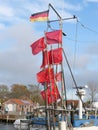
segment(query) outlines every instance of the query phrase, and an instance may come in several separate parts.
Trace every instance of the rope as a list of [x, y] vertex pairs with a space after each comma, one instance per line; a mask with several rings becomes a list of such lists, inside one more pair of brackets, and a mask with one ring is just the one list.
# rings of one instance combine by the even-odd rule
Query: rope
[[70, 66], [66, 55], [64, 51], [64, 50], [63, 48], [63, 53], [67, 64], [71, 75], [75, 86], [77, 90], [78, 95], [83, 105], [85, 111], [86, 113], [86, 109], [82, 99], [80, 95], [76, 81], [73, 74]]
[[83, 28], [88, 30], [94, 33], [98, 34], [98, 32], [88, 27], [83, 24], [77, 19], [77, 21]]
[[74, 61], [73, 66], [74, 64], [74, 70], [75, 68], [76, 57], [77, 49], [77, 35], [78, 27], [78, 23], [76, 19], [76, 25], [75, 38], [75, 44], [74, 57]]

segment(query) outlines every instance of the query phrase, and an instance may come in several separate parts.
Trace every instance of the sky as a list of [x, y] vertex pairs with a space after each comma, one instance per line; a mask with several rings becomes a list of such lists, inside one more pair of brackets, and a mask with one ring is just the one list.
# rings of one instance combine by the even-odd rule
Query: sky
[[[98, 0], [58, 0], [60, 1], [54, 0], [4, 0], [0, 2], [0, 84], [4, 84], [10, 86], [15, 83], [27, 85], [30, 84], [38, 84], [36, 78], [36, 73], [40, 71], [40, 67], [42, 60], [42, 56], [40, 52], [38, 55], [33, 55], [31, 51], [30, 45], [44, 35], [44, 31], [46, 31], [47, 27], [47, 22], [30, 22], [29, 18], [31, 14], [47, 10], [49, 3], [55, 8], [62, 18], [72, 18], [74, 14], [77, 18], [77, 19], [65, 20], [62, 23], [62, 29], [66, 36], [63, 36], [63, 47], [65, 51], [70, 65], [75, 79], [78, 85], [88, 85], [90, 82], [98, 84], [98, 47]], [[65, 79], [69, 87], [73, 85], [72, 80], [66, 63], [64, 60], [65, 75]], [[50, 7], [50, 11], [49, 15], [51, 20], [57, 19], [55, 12]], [[51, 27], [56, 29], [58, 23], [53, 22], [55, 23], [51, 23]]]

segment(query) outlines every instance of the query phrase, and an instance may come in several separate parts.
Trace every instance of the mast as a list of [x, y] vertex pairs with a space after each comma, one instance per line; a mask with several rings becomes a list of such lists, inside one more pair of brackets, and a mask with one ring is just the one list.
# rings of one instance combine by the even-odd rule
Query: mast
[[[61, 100], [62, 108], [65, 109], [66, 109], [67, 106], [65, 104], [65, 99], [68, 99], [66, 97], [66, 93], [65, 82], [64, 75], [63, 64], [61, 61], [61, 63], [56, 65], [56, 72], [57, 74], [59, 69], [60, 69], [62, 73], [61, 74], [61, 91], [60, 89], [61, 93]], [[58, 16], [59, 28], [61, 32], [62, 33], [62, 19], [60, 15], [59, 14], [51, 4], [48, 5], [53, 9], [53, 10], [56, 14]], [[62, 127], [62, 125], [64, 125], [63, 129], [64, 128], [66, 127], [64, 119], [63, 115], [63, 111], [61, 112], [62, 116], [62, 121], [57, 123], [60, 123], [60, 127]], [[57, 108], [56, 109], [54, 105], [53, 115], [54, 115], [53, 119], [53, 123], [55, 124], [55, 118], [54, 120], [55, 116], [55, 113], [54, 113], [55, 111], [54, 110], [58, 109]], [[62, 48], [62, 44], [58, 44], [58, 48]], [[55, 130], [55, 126], [54, 124], [53, 126], [53, 130]], [[58, 83], [57, 86], [58, 88]], [[50, 20], [49, 22], [51, 22]], [[62, 34], [61, 35], [62, 38]], [[64, 122], [62, 122], [63, 120]], [[60, 129], [62, 130], [62, 128]], [[62, 52], [63, 54], [63, 51]]]
[[[66, 91], [65, 82], [64, 76], [63, 63], [61, 63], [61, 70], [62, 74], [61, 78], [62, 76], [61, 83], [61, 89], [62, 103], [62, 107], [66, 108], [68, 106], [65, 106], [65, 99], [67, 99], [66, 95]], [[58, 21], [59, 23], [59, 27], [62, 33], [62, 19], [60, 15], [59, 14], [51, 4], [48, 5], [51, 7], [58, 17], [58, 20], [48, 21], [50, 22], [54, 22]], [[58, 44], [58, 48], [60, 48], [61, 47], [62, 49], [62, 44]]]
[[[56, 9], [49, 3], [49, 5], [56, 14], [58, 16], [59, 28], [61, 31], [62, 32], [62, 19], [58, 12], [56, 11]], [[58, 73], [59, 70], [59, 65], [56, 65], [56, 73]], [[62, 82], [61, 85], [63, 90], [63, 86], [65, 85], [63, 84], [63, 76], [61, 76], [62, 78], [61, 78], [61, 81]], [[62, 45], [61, 44], [58, 44], [58, 48], [60, 48], [61, 47], [62, 48]], [[56, 106], [54, 105], [54, 109], [57, 109], [57, 103], [56, 103]], [[55, 111], [53, 110], [53, 114], [54, 114], [54, 116], [55, 116]], [[54, 121], [53, 121], [55, 123], [55, 119], [54, 119], [55, 117], [53, 117], [53, 119]], [[54, 128], [54, 130], [55, 130], [55, 124], [53, 128]], [[61, 67], [61, 72], [62, 72], [62, 67]], [[58, 84], [56, 83], [58, 88]], [[62, 66], [62, 63], [61, 63], [61, 66]], [[62, 35], [62, 34], [61, 34]], [[62, 37], [62, 36], [61, 36]], [[62, 98], [62, 97], [61, 97]]]
[[[38, 46], [40, 42], [41, 43], [39, 48], [41, 48], [41, 46], [43, 43], [45, 44], [44, 49], [42, 45], [43, 61], [42, 66], [44, 66], [40, 69], [43, 69], [38, 73], [37, 74], [37, 78], [39, 83], [43, 84], [44, 88], [44, 89], [41, 93], [45, 102], [46, 121], [46, 124], [47, 130], [51, 130], [51, 124], [53, 129], [54, 130], [55, 130], [55, 124], [56, 122], [55, 115], [56, 117], [55, 113], [57, 112], [61, 113], [62, 117], [61, 124], [61, 126], [63, 122], [64, 124], [65, 125], [64, 116], [66, 115], [67, 117], [66, 111], [67, 113], [67, 101], [66, 90], [64, 74], [63, 63], [62, 58], [63, 52], [65, 57], [65, 58], [72, 76], [72, 77], [77, 89], [77, 85], [75, 81], [69, 64], [67, 59], [66, 55], [63, 50], [62, 39], [63, 34], [65, 37], [65, 33], [62, 32], [62, 22], [63, 20], [67, 20], [77, 18], [74, 16], [71, 18], [62, 19], [58, 12], [55, 9], [51, 4], [49, 4], [48, 11], [50, 10], [50, 6], [54, 12], [55, 12], [58, 17], [58, 20], [55, 20], [49, 21], [49, 18], [47, 21], [47, 29], [45, 33], [44, 32], [44, 37], [38, 41], [37, 40]], [[51, 27], [48, 25], [52, 22], [56, 22], [58, 21], [59, 23], [59, 30], [54, 30], [53, 32], [48, 32], [48, 27]], [[61, 95], [59, 94], [57, 81], [56, 80], [55, 75], [58, 74], [58, 69], [60, 69], [61, 73], [61, 83], [60, 87]], [[55, 44], [54, 40], [51, 42], [52, 39], [51, 38], [54, 38], [53, 33], [55, 35], [55, 32], [59, 32], [58, 35], [58, 37], [61, 36], [61, 41], [57, 40], [60, 38], [56, 39], [57, 41], [57, 47], [58, 48], [54, 49], [52, 44]], [[55, 52], [58, 53], [60, 53], [61, 57], [60, 61], [55, 63], [54, 60], [56, 59], [54, 58]], [[55, 102], [57, 105], [57, 100], [60, 99], [61, 99], [61, 110], [57, 110], [57, 108], [55, 106]], [[34, 45], [32, 50], [34, 50], [36, 48]], [[31, 18], [33, 18], [34, 15], [33, 14]], [[50, 36], [50, 38], [51, 39], [46, 38]], [[50, 121], [51, 119], [51, 115], [52, 117], [52, 121]], [[48, 43], [49, 41], [47, 40], [50, 40], [50, 43]], [[50, 50], [47, 48], [50, 47]], [[36, 50], [35, 53], [33, 54], [36, 54]], [[43, 15], [46, 16], [46, 14]], [[52, 35], [50, 35], [51, 33], [52, 33]], [[67, 126], [63, 126], [65, 127]], [[61, 130], [63, 130], [62, 128]], [[56, 52], [57, 51], [59, 52]], [[43, 79], [40, 79], [41, 78]]]

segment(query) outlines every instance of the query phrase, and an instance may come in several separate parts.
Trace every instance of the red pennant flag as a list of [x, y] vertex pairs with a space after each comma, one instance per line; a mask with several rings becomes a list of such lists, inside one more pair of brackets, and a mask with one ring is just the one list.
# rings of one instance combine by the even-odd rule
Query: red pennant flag
[[62, 48], [59, 48], [49, 51], [49, 64], [60, 64], [61, 63], [63, 58], [62, 57]]
[[46, 33], [46, 40], [47, 44], [58, 44], [56, 43], [61, 44], [62, 44], [62, 30], [55, 30], [57, 31], [47, 32]]
[[31, 22], [42, 21], [47, 21], [48, 20], [49, 10], [45, 10], [47, 11], [40, 12], [33, 14], [30, 16], [30, 20]]
[[62, 72], [61, 71], [57, 73], [56, 72], [55, 77], [56, 81], [61, 81], [62, 77]]
[[61, 63], [63, 59], [62, 54], [62, 48], [59, 48], [52, 50], [48, 52], [46, 51], [43, 52], [43, 58], [41, 68], [42, 68], [49, 64], [49, 65], [52, 64], [60, 64]]
[[40, 68], [44, 68], [49, 62], [49, 60], [48, 51], [46, 50], [42, 52], [42, 64]]
[[46, 68], [46, 69], [41, 71], [38, 73], [37, 74], [37, 81], [40, 83], [49, 82], [53, 82], [54, 80], [54, 75], [53, 68]]
[[37, 54], [44, 49], [45, 49], [46, 45], [45, 47], [44, 41], [44, 37], [41, 38], [33, 43], [31, 46], [32, 50], [32, 54], [35, 55]]
[[41, 91], [41, 94], [44, 100], [47, 101], [48, 104], [52, 103], [51, 102], [49, 98], [51, 96], [51, 92], [49, 88], [48, 89]]
[[47, 103], [50, 104], [55, 102], [59, 99], [61, 98], [57, 87], [56, 86], [52, 84], [52, 86], [47, 88], [46, 90], [41, 91], [41, 94], [44, 100], [47, 100]]

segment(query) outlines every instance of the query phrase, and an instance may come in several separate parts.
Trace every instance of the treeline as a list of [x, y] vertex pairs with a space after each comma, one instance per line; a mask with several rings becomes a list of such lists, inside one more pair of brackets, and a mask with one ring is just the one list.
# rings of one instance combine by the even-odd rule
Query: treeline
[[6, 101], [11, 98], [14, 98], [27, 97], [33, 101], [33, 102], [37, 102], [41, 104], [41, 106], [44, 102], [41, 95], [40, 94], [40, 90], [38, 86], [34, 85], [30, 85], [26, 86], [21, 84], [14, 84], [9, 87], [6, 85], [0, 85], [0, 103], [4, 103], [2, 102]]

